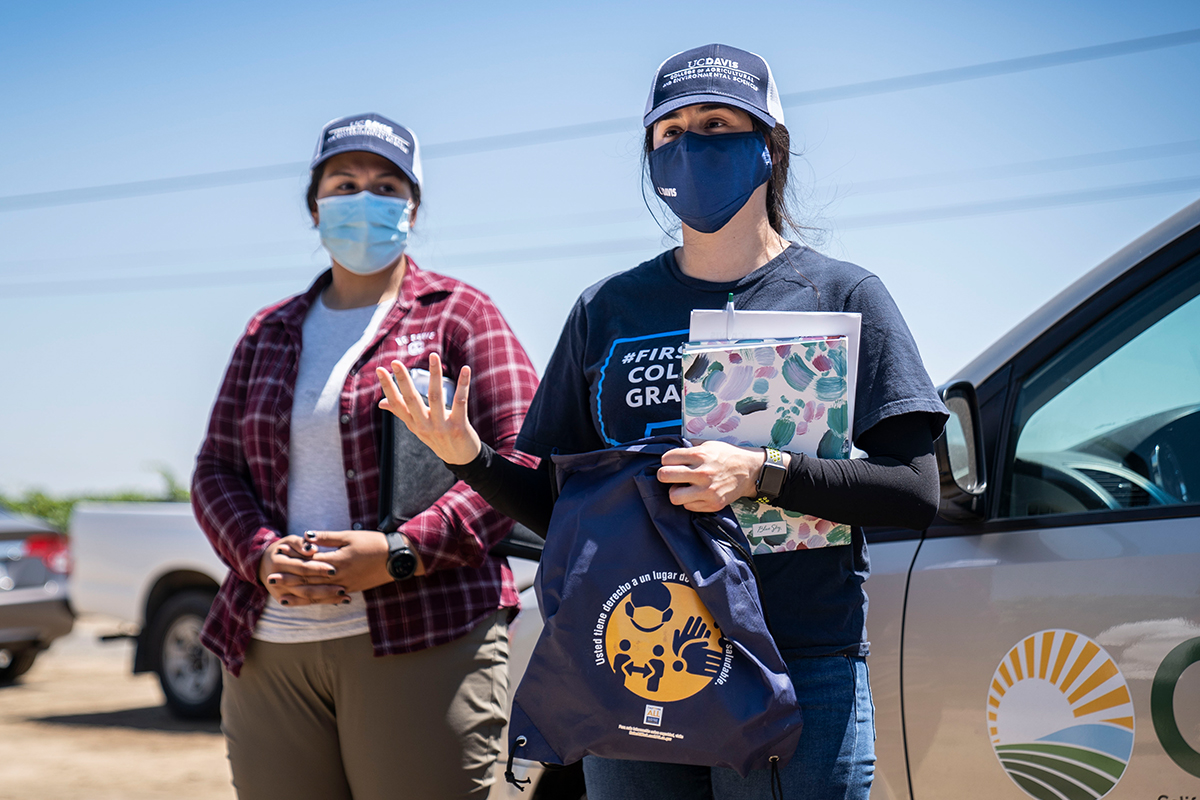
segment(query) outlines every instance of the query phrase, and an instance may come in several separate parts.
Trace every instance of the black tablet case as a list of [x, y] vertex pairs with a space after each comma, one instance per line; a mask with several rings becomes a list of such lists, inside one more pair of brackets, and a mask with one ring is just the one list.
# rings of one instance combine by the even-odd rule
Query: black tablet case
[[[392, 533], [402, 524], [433, 505], [457, 480], [445, 464], [398, 419], [384, 410], [380, 454], [379, 530]], [[492, 555], [517, 557], [540, 561], [543, 539], [525, 526], [515, 523], [507, 537], [492, 548]]]

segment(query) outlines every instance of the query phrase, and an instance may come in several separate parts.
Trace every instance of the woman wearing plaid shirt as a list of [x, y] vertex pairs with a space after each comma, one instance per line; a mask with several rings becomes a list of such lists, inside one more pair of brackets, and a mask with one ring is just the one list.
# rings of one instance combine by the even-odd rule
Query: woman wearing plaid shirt
[[[470, 412], [481, 437], [510, 458], [532, 465], [537, 461], [512, 449], [538, 380], [527, 356], [490, 298], [464, 283], [420, 269], [404, 252], [408, 229], [417, 216], [421, 187], [419, 148], [411, 131], [376, 114], [337, 119], [324, 127], [315, 153], [307, 201], [333, 265], [308, 290], [256, 313], [234, 350], [197, 461], [191, 493], [196, 516], [219, 556], [231, 568], [205, 624], [202, 639], [226, 668], [222, 713], [235, 785], [241, 798], [484, 797], [490, 787], [507, 692], [507, 619], [519, 603], [507, 561], [488, 554], [512, 525], [461, 481], [424, 512], [405, 523], [392, 542], [375, 528], [379, 494], [380, 390], [374, 368], [398, 360], [411, 369], [427, 369], [431, 358], [474, 371]], [[408, 577], [393, 557], [402, 549], [412, 568]]]

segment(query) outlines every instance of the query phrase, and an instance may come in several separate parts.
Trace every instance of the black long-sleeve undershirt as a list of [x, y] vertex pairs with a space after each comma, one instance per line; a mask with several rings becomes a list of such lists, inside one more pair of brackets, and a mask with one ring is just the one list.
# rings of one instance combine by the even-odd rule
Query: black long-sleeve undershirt
[[[863, 459], [820, 459], [792, 453], [785, 484], [774, 505], [841, 523], [862, 526], [897, 526], [919, 530], [929, 526], [938, 508], [938, 474], [929, 419], [925, 413], [910, 413], [884, 419], [859, 437], [858, 444], [869, 456]], [[548, 531], [555, 496], [551, 461], [544, 458], [537, 469], [519, 465], [496, 453], [485, 443], [477, 457], [466, 465], [447, 465], [497, 510], [541, 535]]]

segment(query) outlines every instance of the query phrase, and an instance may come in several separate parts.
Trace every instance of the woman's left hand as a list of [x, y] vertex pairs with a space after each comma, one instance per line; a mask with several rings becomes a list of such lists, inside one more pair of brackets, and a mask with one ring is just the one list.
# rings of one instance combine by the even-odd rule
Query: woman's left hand
[[677, 484], [670, 489], [670, 499], [672, 503], [697, 512], [717, 512], [736, 499], [754, 496], [758, 478], [765, 456], [763, 448], [746, 448], [715, 441], [707, 441], [696, 446], [671, 450], [663, 455], [657, 477], [662, 483]]
[[[310, 559], [327, 564], [336, 569], [336, 577], [330, 577], [328, 582], [335, 582], [349, 592], [359, 592], [392, 582], [394, 578], [387, 572], [388, 548], [387, 537], [382, 532], [363, 530], [341, 531], [307, 531], [304, 535], [305, 542], [314, 550], [318, 547], [332, 547], [336, 550], [311, 552]], [[423, 566], [418, 555], [417, 575], [424, 574]]]

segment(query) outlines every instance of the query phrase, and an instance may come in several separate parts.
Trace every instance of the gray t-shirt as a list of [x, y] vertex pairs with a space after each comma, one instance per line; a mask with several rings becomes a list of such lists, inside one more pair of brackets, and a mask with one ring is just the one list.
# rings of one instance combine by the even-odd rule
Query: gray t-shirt
[[[343, 531], [351, 528], [349, 501], [345, 482], [339, 413], [341, 393], [350, 369], [373, 337], [392, 303], [344, 310], [328, 309], [322, 298], [313, 303], [302, 326], [302, 342], [291, 419], [288, 486], [288, 534], [301, 535], [308, 530]], [[254, 638], [275, 643], [314, 642], [357, 635], [369, 632], [365, 603], [361, 593], [349, 593], [349, 605], [284, 606], [270, 597], [253, 633]]]
[[[611, 276], [586, 290], [573, 307], [518, 438], [518, 449], [540, 456], [587, 452], [655, 435], [681, 432], [680, 345], [688, 339], [691, 310], [723, 308], [730, 291], [739, 310], [769, 310], [859, 312], [862, 317], [854, 427], [856, 439], [883, 419], [910, 412], [927, 412], [934, 437], [939, 434], [946, 415], [900, 312], [879, 278], [856, 265], [832, 259], [795, 243], [782, 254], [736, 282], [716, 283], [688, 277], [678, 268], [673, 249], [626, 272]], [[786, 657], [847, 653], [866, 655], [868, 648], [865, 630], [867, 597], [861, 585], [870, 572], [863, 530], [854, 527], [851, 545], [755, 556], [776, 641]]]

